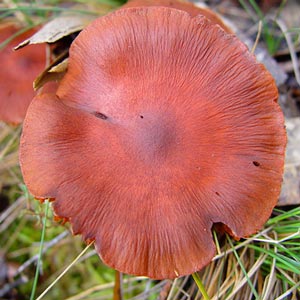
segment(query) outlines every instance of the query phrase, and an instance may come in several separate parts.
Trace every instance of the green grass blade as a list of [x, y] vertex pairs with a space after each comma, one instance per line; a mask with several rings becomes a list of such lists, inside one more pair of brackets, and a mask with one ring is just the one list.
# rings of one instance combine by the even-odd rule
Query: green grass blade
[[37, 262], [35, 275], [31, 293], [30, 300], [34, 300], [35, 295], [36, 291], [39, 274], [39, 273], [41, 262], [43, 248], [45, 235], [46, 230], [47, 214], [48, 216], [49, 204], [50, 203], [47, 199], [45, 202], [45, 214], [43, 220], [43, 225], [40, 243], [39, 254], [38, 260]]
[[197, 272], [196, 272], [192, 274], [192, 276], [199, 289], [202, 294], [203, 298], [206, 300], [210, 300], [210, 298], [207, 293], [205, 288]]

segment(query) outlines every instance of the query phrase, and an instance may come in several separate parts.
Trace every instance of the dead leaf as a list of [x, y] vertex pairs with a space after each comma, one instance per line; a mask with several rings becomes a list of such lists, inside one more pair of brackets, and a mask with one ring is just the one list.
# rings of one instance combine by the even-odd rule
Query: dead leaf
[[63, 15], [65, 16], [60, 16], [56, 18], [49, 22], [45, 25], [36, 33], [28, 39], [27, 39], [14, 48], [16, 50], [31, 44], [49, 43], [53, 43], [63, 38], [64, 37], [76, 32], [80, 31], [88, 25], [91, 21], [95, 19], [95, 16], [77, 15]]
[[49, 71], [49, 73], [57, 73], [66, 72], [68, 65], [68, 58], [65, 59], [60, 63], [52, 67]]
[[37, 90], [44, 86], [47, 83], [51, 81], [60, 81], [66, 72], [67, 71], [68, 63], [68, 52], [66, 52], [62, 54], [53, 62], [34, 80], [33, 85], [34, 90]]

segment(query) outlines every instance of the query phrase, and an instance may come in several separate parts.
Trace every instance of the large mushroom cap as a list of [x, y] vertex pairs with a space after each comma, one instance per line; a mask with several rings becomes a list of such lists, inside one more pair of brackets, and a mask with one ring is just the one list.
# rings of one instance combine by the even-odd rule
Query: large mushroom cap
[[21, 142], [20, 159], [25, 182], [32, 194], [39, 198], [55, 198], [53, 205], [55, 214], [70, 221], [75, 234], [81, 233], [86, 240], [95, 240], [97, 250], [104, 262], [116, 269], [126, 273], [144, 275], [155, 278], [171, 278], [194, 272], [209, 263], [215, 252], [211, 229], [214, 223], [222, 223], [234, 237], [247, 236], [259, 230], [270, 215], [279, 195], [282, 177], [286, 139], [282, 112], [277, 102], [277, 90], [272, 77], [237, 38], [226, 33], [203, 17], [192, 17], [184, 12], [168, 8], [141, 8], [137, 9], [124, 9], [96, 20], [81, 33], [71, 46], [68, 72], [61, 83], [56, 96], [52, 94], [38, 96], [31, 104], [26, 118]]
[[[13, 51], [13, 47], [34, 33], [34, 30], [29, 30], [24, 33], [19, 35], [15, 38], [2, 49], [0, 49], [1, 66], [0, 71], [0, 120], [8, 123], [17, 124], [21, 123], [25, 116], [27, 108], [33, 97], [34, 97], [33, 82], [36, 76], [42, 71], [45, 66], [45, 60], [46, 58], [44, 45], [36, 45], [17, 51]], [[14, 23], [10, 23], [0, 25], [0, 44], [18, 32], [19, 28]]]

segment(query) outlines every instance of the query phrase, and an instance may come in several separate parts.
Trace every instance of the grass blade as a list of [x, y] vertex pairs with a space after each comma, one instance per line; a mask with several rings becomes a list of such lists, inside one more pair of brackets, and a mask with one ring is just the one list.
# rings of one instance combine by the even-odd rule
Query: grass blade
[[34, 300], [39, 274], [39, 272], [41, 264], [42, 255], [44, 242], [46, 227], [47, 218], [49, 207], [49, 203], [50, 203], [47, 199], [45, 202], [45, 214], [43, 220], [43, 225], [40, 243], [39, 251], [39, 255], [36, 267], [36, 270], [33, 284], [31, 292], [30, 300]]

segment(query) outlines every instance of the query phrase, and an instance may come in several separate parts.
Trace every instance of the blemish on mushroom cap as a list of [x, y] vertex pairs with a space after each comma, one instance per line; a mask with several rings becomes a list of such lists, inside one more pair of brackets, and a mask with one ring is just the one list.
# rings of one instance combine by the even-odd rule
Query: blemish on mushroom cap
[[[211, 260], [215, 250], [210, 229], [214, 223], [224, 223], [230, 234], [239, 237], [250, 235], [260, 228], [270, 215], [279, 195], [283, 168], [286, 139], [282, 113], [277, 103], [277, 89], [271, 76], [262, 65], [257, 63], [241, 42], [202, 17], [193, 18], [184, 12], [167, 8], [157, 8], [124, 9], [96, 20], [81, 33], [71, 46], [69, 69], [60, 86], [56, 96], [52, 94], [37, 97], [32, 103], [26, 118], [21, 142], [20, 159], [24, 179], [31, 193], [37, 197], [56, 197], [53, 204], [56, 215], [70, 220], [74, 233], [81, 233], [86, 240], [94, 239], [98, 253], [107, 264], [125, 273], [144, 275], [154, 278], [175, 278], [174, 269], [181, 276], [199, 270]], [[95, 117], [95, 111], [105, 115], [107, 119]], [[253, 165], [253, 161], [261, 163], [258, 168]]]

